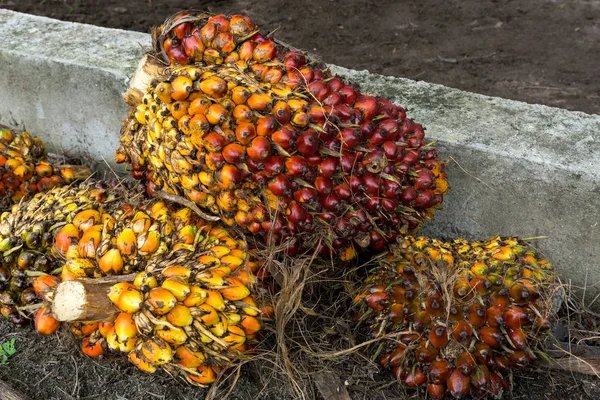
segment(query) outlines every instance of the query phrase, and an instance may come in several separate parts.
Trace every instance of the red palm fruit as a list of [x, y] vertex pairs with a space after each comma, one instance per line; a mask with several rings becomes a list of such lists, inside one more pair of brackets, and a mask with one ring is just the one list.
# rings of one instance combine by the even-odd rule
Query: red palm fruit
[[246, 145], [250, 143], [250, 141], [256, 137], [256, 130], [255, 126], [251, 123], [242, 123], [236, 126], [235, 133], [237, 139], [242, 145]]
[[477, 364], [475, 359], [471, 353], [465, 351], [458, 356], [455, 362], [456, 371], [458, 371], [465, 376], [469, 376], [473, 371], [476, 367]]
[[379, 311], [383, 310], [389, 304], [389, 299], [388, 295], [384, 292], [375, 292], [365, 296], [365, 300], [370, 308], [375, 309], [373, 310]]
[[418, 346], [415, 351], [415, 357], [417, 361], [423, 364], [427, 364], [435, 360], [439, 353], [439, 349], [430, 344], [428, 346], [427, 342], [423, 341]]
[[306, 210], [300, 205], [295, 201], [292, 201], [287, 211], [288, 215], [288, 220], [293, 223], [296, 224], [304, 223], [306, 216]]
[[289, 127], [285, 126], [272, 134], [271, 139], [285, 150], [290, 150], [294, 144], [296, 138], [295, 131]]
[[508, 373], [509, 372], [511, 367], [511, 363], [509, 359], [504, 355], [500, 354], [494, 354], [490, 363], [488, 364], [493, 365], [494, 370], [495, 369], [502, 374]]
[[430, 398], [435, 399], [442, 399], [444, 396], [446, 390], [446, 386], [445, 383], [437, 384], [436, 384], [431, 383], [427, 385], [427, 393]]
[[531, 322], [528, 318], [528, 314], [526, 313], [522, 307], [516, 305], [512, 305], [507, 307], [505, 311], [504, 316], [505, 323], [507, 328], [513, 329], [517, 329], [523, 326], [527, 325]]
[[339, 160], [334, 157], [326, 157], [318, 166], [318, 171], [320, 175], [329, 178], [333, 177], [339, 170]]
[[428, 374], [429, 382], [433, 384], [443, 384], [449, 377], [452, 372], [452, 366], [447, 360], [441, 359], [432, 362], [429, 366], [429, 370]]
[[219, 14], [209, 18], [206, 23], [209, 24], [209, 23], [213, 24], [216, 28], [218, 32], [227, 32], [229, 29], [230, 22], [228, 18], [224, 15], [223, 14]]
[[504, 326], [505, 323], [504, 318], [504, 308], [500, 306], [490, 306], [486, 311], [486, 321], [488, 326], [493, 327], [497, 327]]
[[483, 326], [486, 322], [486, 310], [484, 306], [478, 303], [473, 303], [469, 308], [467, 317], [472, 326], [479, 327]]
[[509, 354], [508, 359], [510, 363], [511, 366], [518, 367], [523, 367], [529, 365], [533, 358], [528, 355], [525, 351], [521, 350], [516, 350]]
[[458, 368], [456, 368], [446, 382], [446, 385], [449, 393], [455, 398], [460, 398], [468, 394], [470, 390], [470, 381], [469, 377], [461, 373]]
[[480, 336], [482, 341], [487, 344], [493, 349], [501, 347], [504, 343], [504, 339], [501, 332], [498, 328], [494, 328], [487, 326], [483, 326], [480, 331]]
[[478, 342], [475, 344], [475, 348], [473, 352], [473, 355], [477, 360], [480, 364], [489, 364], [493, 357], [492, 350], [488, 345], [482, 342]]
[[185, 52], [182, 46], [178, 42], [176, 46], [174, 46], [168, 50], [166, 50], [167, 55], [171, 64], [182, 64], [184, 65], [188, 63], [189, 59], [188, 55]]
[[359, 110], [363, 116], [366, 120], [370, 120], [374, 118], [377, 114], [378, 110], [378, 103], [375, 97], [369, 96], [360, 96], [354, 104], [354, 108]]
[[247, 154], [250, 159], [257, 162], [264, 162], [270, 158], [271, 152], [271, 145], [270, 141], [266, 138], [262, 136], [258, 136], [253, 139], [246, 151]]
[[515, 329], [509, 329], [507, 333], [508, 338], [510, 343], [513, 348], [518, 349], [525, 349], [528, 345], [527, 340], [527, 336], [520, 327]]
[[222, 155], [224, 160], [229, 163], [234, 164], [240, 163], [244, 162], [246, 153], [245, 147], [237, 143], [230, 143], [223, 148]]
[[333, 183], [331, 179], [320, 176], [318, 176], [315, 180], [314, 185], [315, 189], [322, 195], [326, 195], [330, 194], [333, 190]]
[[201, 40], [195, 36], [189, 35], [182, 38], [182, 44], [185, 54], [192, 60], [196, 62], [202, 60], [205, 47]]
[[427, 382], [427, 378], [422, 372], [420, 368], [416, 368], [409, 372], [404, 381], [407, 387], [414, 388], [419, 387], [426, 383]]
[[403, 304], [399, 303], [395, 303], [390, 306], [389, 310], [389, 314], [388, 314], [391, 321], [395, 324], [399, 324], [403, 322], [405, 317], [404, 308]]
[[192, 24], [188, 22], [184, 22], [177, 25], [173, 28], [173, 30], [177, 38], [181, 40], [182, 39], [188, 34], [189, 34], [192, 28]]
[[224, 165], [220, 170], [216, 172], [215, 177], [216, 180], [219, 184], [219, 186], [225, 189], [232, 189], [236, 187], [242, 180], [242, 174], [240, 170], [236, 167], [232, 165]]
[[306, 58], [301, 52], [297, 51], [289, 51], [284, 55], [283, 62], [285, 69], [289, 71], [299, 70], [301, 68], [306, 64]]
[[502, 289], [494, 291], [490, 296], [490, 302], [492, 305], [499, 306], [503, 308], [507, 307], [511, 304], [511, 300], [509, 299], [508, 292], [505, 288], [502, 288]]
[[285, 175], [276, 175], [268, 184], [268, 188], [274, 195], [279, 196], [290, 195], [290, 183]]
[[488, 387], [488, 392], [495, 398], [500, 398], [505, 391], [509, 389], [509, 385], [508, 380], [497, 373], [491, 371], [490, 376], [490, 381]]
[[321, 81], [314, 81], [309, 83], [307, 87], [309, 92], [318, 102], [322, 102], [326, 98], [329, 93], [329, 88], [325, 82]]
[[443, 302], [439, 293], [440, 292], [435, 292], [435, 294], [428, 297], [425, 302], [426, 309], [431, 317], [438, 318], [445, 314], [445, 308], [444, 310]]
[[470, 379], [471, 386], [478, 389], [485, 390], [490, 382], [490, 372], [487, 366], [481, 364], [476, 367], [475, 371], [471, 374]]
[[429, 340], [433, 346], [438, 348], [442, 348], [447, 345], [448, 341], [449, 341], [448, 334], [446, 327], [442, 326], [438, 326], [431, 329], [429, 335]]
[[252, 31], [256, 29], [255, 25], [251, 19], [247, 16], [241, 15], [235, 15], [231, 16], [229, 20], [229, 31], [236, 36], [245, 36], [252, 32]]
[[318, 134], [313, 130], [308, 130], [300, 135], [297, 140], [296, 144], [298, 152], [302, 154], [303, 156], [308, 157], [316, 154], [319, 148], [320, 143], [319, 141]]
[[48, 307], [45, 306], [40, 308], [36, 314], [35, 319], [35, 327], [36, 331], [42, 335], [49, 335], [53, 333], [57, 330], [61, 323], [55, 319], [52, 315]]
[[407, 347], [405, 344], [401, 343], [397, 343], [396, 347], [394, 349], [390, 354], [389, 360], [389, 364], [393, 366], [394, 367], [401, 365], [404, 360], [405, 360], [406, 356], [405, 352]]
[[341, 87], [338, 92], [342, 97], [344, 105], [345, 104], [351, 106], [354, 104], [358, 96], [357, 91], [353, 86], [349, 85], [344, 85], [346, 86]]
[[216, 35], [210, 46], [221, 52], [227, 54], [232, 52], [235, 48], [235, 41], [234, 37], [231, 33], [227, 32], [221, 32]]
[[524, 284], [525, 280], [515, 282], [510, 288], [509, 291], [509, 295], [512, 301], [518, 304], [525, 304], [533, 299], [533, 294], [529, 292], [528, 285]]
[[308, 164], [303, 156], [293, 156], [288, 158], [285, 162], [286, 169], [286, 173], [291, 176], [301, 176], [305, 174], [308, 168]]
[[221, 135], [215, 132], [210, 132], [202, 138], [202, 143], [205, 148], [210, 152], [220, 152], [227, 143], [226, 139]]
[[283, 173], [285, 166], [285, 162], [283, 158], [279, 156], [271, 156], [265, 163], [264, 167], [264, 171], [267, 176], [272, 176]]
[[473, 331], [470, 324], [465, 321], [459, 321], [453, 325], [452, 334], [453, 338], [458, 341], [463, 341], [469, 339], [472, 335]]

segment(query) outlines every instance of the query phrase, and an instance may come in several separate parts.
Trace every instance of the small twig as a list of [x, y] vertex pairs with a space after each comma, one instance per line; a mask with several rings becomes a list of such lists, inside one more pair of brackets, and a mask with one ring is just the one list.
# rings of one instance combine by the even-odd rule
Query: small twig
[[220, 220], [220, 217], [208, 214], [200, 210], [196, 204], [190, 200], [186, 199], [181, 196], [176, 195], [168, 193], [163, 190], [157, 193], [156, 197], [164, 199], [184, 206], [189, 208], [197, 214], [202, 218], [208, 221], [216, 221]]

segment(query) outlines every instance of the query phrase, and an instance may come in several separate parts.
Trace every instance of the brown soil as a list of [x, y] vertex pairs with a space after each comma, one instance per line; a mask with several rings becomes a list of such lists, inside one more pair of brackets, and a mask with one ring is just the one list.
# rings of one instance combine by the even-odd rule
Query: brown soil
[[[301, 2], [232, 0], [228, 1], [136, 0], [123, 1], [31, 0], [0, 0], [0, 7], [67, 20], [118, 28], [146, 31], [172, 13], [189, 7], [223, 13], [247, 13], [267, 31], [278, 28], [277, 37], [297, 47], [311, 51], [325, 61], [347, 67], [443, 84], [474, 92], [600, 114], [600, 80], [597, 72], [600, 61], [600, 2], [593, 0], [459, 0], [444, 2], [429, 0], [394, 1], [388, 0], [305, 1]], [[164, 374], [145, 375], [126, 362], [108, 359], [92, 360], [82, 355], [71, 335], [64, 331], [49, 337], [41, 337], [30, 328], [16, 328], [0, 317], [0, 344], [15, 337], [15, 352], [0, 369], [0, 379], [33, 399], [202, 399], [206, 391], [180, 384]], [[515, 373], [515, 390], [507, 397], [515, 399], [594, 399], [598, 392], [592, 377], [539, 369], [528, 369]], [[401, 392], [395, 385], [389, 385], [390, 375], [378, 374], [375, 366], [347, 365], [342, 358], [337, 372], [342, 381], [347, 380], [351, 399], [424, 398], [418, 394]], [[232, 394], [232, 399], [291, 399], [286, 381], [267, 381], [269, 364], [254, 362], [244, 366], [240, 379]]]
[[106, 0], [101, 2], [88, 0], [0, 0], [0, 7], [67, 20], [147, 32], [150, 26], [157, 25], [169, 14], [191, 7], [215, 12], [248, 14], [267, 31], [278, 28], [276, 36], [296, 47], [312, 51], [325, 61], [346, 67], [438, 83], [474, 92], [592, 113], [600, 114], [600, 77], [598, 73], [600, 62], [600, 2], [595, 0], [456, 0], [443, 2], [435, 0], [383, 0], [309, 1], [189, 0]]

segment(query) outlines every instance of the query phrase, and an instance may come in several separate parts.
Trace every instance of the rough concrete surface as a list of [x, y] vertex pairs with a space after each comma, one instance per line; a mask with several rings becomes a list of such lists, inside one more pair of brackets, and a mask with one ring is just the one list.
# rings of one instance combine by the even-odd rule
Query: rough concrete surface
[[[587, 293], [593, 296], [600, 290], [600, 238], [598, 223], [600, 219], [600, 116], [473, 94], [433, 84], [371, 74], [332, 66], [333, 70], [359, 84], [365, 91], [384, 96], [409, 109], [408, 115], [425, 126], [428, 137], [435, 140], [442, 156], [448, 160], [448, 171], [451, 189], [434, 221], [427, 224], [423, 233], [449, 238], [464, 236], [470, 239], [483, 239], [491, 235], [550, 236], [535, 243], [555, 264], [563, 279], [579, 286], [588, 285]], [[72, 153], [88, 153], [92, 158], [112, 161], [122, 120], [128, 112], [120, 97], [143, 52], [142, 46], [149, 46], [149, 35], [65, 22], [0, 10], [0, 31], [4, 39], [0, 44], [0, 123], [25, 128], [46, 140], [52, 148]]]

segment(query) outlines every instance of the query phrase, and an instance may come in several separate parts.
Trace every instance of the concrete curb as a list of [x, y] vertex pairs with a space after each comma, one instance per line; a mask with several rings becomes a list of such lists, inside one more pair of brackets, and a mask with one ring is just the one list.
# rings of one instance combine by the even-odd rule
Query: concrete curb
[[[436, 214], [436, 222], [428, 223], [422, 233], [448, 238], [463, 236], [469, 239], [482, 239], [493, 235], [550, 236], [535, 243], [540, 250], [553, 261], [563, 278], [578, 286], [589, 285], [587, 292], [591, 297], [600, 291], [600, 195], [600, 116], [474, 94], [434, 84], [378, 75], [331, 66], [336, 73], [346, 76], [366, 91], [383, 96], [409, 108], [409, 116], [426, 126], [428, 137], [438, 141], [439, 152], [447, 159], [451, 189], [444, 202], [444, 208]], [[4, 39], [0, 44], [0, 93], [0, 123], [26, 129], [46, 140], [51, 148], [74, 154], [87, 154], [95, 160], [106, 160], [112, 165], [122, 120], [127, 114], [127, 108], [120, 97], [143, 52], [150, 44], [149, 35], [53, 20], [0, 9], [0, 30]]]

